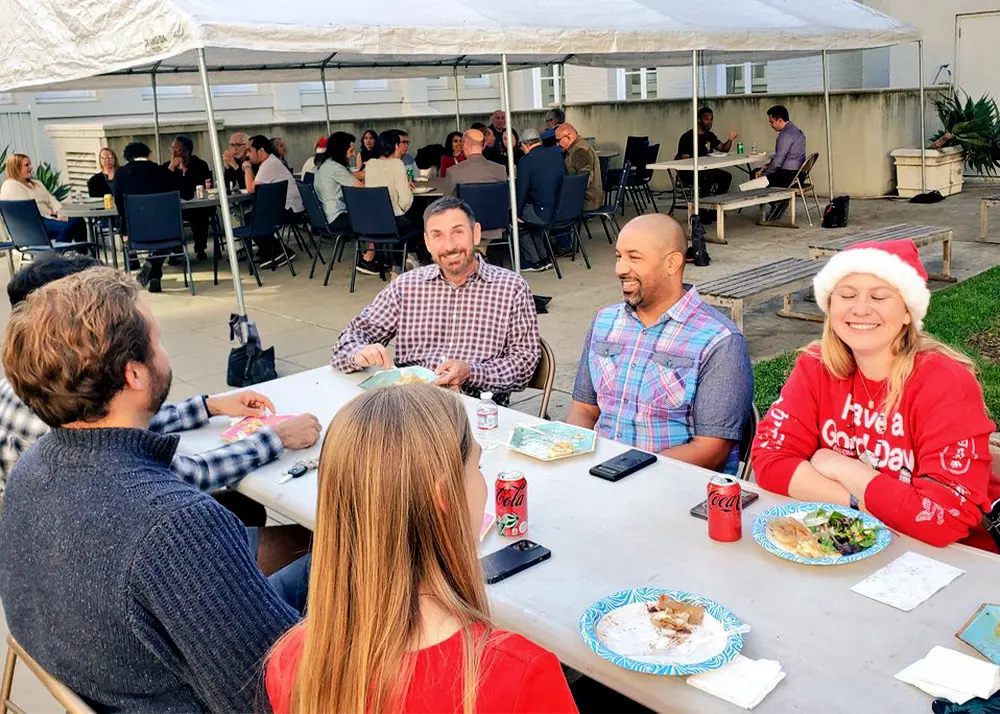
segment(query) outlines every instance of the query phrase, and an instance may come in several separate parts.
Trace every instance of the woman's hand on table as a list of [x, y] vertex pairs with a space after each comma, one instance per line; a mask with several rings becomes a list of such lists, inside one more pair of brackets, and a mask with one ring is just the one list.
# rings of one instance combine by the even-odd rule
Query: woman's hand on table
[[211, 416], [248, 417], [256, 417], [265, 416], [268, 410], [272, 413], [276, 412], [275, 406], [268, 397], [252, 390], [244, 390], [236, 393], [207, 397], [206, 406]]
[[858, 459], [849, 457], [829, 449], [821, 449], [815, 453], [810, 462], [813, 468], [824, 476], [840, 484], [852, 495], [858, 500], [859, 504], [863, 507], [865, 491], [872, 480], [880, 473]]

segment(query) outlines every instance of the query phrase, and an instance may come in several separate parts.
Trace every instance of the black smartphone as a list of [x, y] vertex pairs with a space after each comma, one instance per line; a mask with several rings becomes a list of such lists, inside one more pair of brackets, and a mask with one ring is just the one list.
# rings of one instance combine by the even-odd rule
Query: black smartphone
[[[749, 505], [755, 502], [759, 497], [759, 493], [743, 489], [742, 488], [741, 493], [742, 508], [744, 509]], [[708, 518], [707, 511], [707, 499], [693, 507], [690, 511], [690, 515], [705, 520]]]
[[633, 449], [589, 469], [590, 474], [609, 481], [616, 482], [631, 474], [656, 462], [656, 455], [638, 450]]
[[551, 551], [538, 544], [528, 540], [522, 539], [488, 555], [484, 556], [481, 560], [485, 575], [486, 583], [491, 584], [499, 582], [551, 557]]

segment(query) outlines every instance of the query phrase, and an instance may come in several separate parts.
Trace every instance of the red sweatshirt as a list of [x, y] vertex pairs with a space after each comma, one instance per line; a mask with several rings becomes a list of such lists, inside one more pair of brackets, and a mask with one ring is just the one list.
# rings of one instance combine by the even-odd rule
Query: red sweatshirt
[[940, 353], [928, 351], [917, 354], [913, 372], [904, 387], [901, 403], [887, 423], [877, 418], [878, 409], [868, 409], [871, 394], [877, 408], [885, 397], [888, 383], [866, 381], [858, 369], [851, 378], [840, 380], [827, 371], [816, 353], [801, 354], [780, 396], [759, 425], [751, 457], [758, 484], [770, 491], [787, 496], [790, 479], [799, 464], [810, 459], [818, 449], [827, 448], [855, 458], [867, 451], [874, 452], [880, 474], [871, 481], [864, 494], [866, 509], [892, 528], [930, 544], [942, 547], [960, 540], [986, 550], [997, 551], [993, 540], [982, 526], [982, 515], [1000, 495], [1000, 483], [992, 475], [988, 439], [995, 426], [987, 417], [982, 391], [974, 375], [963, 365]]
[[[557, 657], [520, 635], [495, 630], [487, 642], [479, 667], [479, 686], [475, 709], [478, 714], [535, 712], [542, 713], [574, 713], [578, 711]], [[409, 685], [402, 712], [462, 712], [464, 665], [461, 631], [435, 646], [419, 650], [413, 675]], [[267, 664], [265, 679], [267, 693], [275, 714], [288, 714], [293, 682], [300, 663], [305, 636], [305, 627], [299, 625]], [[480, 624], [475, 632], [483, 632]]]

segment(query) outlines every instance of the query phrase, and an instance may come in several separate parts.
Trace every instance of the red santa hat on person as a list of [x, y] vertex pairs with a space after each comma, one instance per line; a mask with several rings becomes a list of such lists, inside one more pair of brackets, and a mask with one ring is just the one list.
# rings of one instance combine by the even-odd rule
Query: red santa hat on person
[[930, 300], [930, 291], [927, 285], [928, 276], [918, 254], [918, 249], [911, 239], [880, 242], [863, 242], [855, 244], [833, 256], [815, 277], [813, 282], [816, 301], [824, 313], [828, 313], [831, 293], [843, 278], [851, 274], [868, 274], [873, 275], [890, 284], [900, 293], [916, 328], [921, 330]]

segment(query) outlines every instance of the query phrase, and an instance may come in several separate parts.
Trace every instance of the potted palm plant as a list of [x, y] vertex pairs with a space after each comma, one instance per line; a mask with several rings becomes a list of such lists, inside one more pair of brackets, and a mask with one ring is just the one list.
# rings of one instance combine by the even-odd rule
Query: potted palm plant
[[[1000, 165], [1000, 112], [993, 98], [986, 95], [975, 101], [967, 93], [957, 92], [937, 98], [933, 103], [943, 128], [934, 134], [926, 150], [926, 191], [936, 190], [945, 196], [960, 192], [964, 182], [964, 171], [966, 166], [974, 173], [996, 176]], [[899, 196], [911, 197], [920, 192], [920, 163], [921, 151], [917, 149], [900, 149], [892, 152], [896, 165]]]

